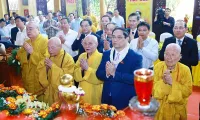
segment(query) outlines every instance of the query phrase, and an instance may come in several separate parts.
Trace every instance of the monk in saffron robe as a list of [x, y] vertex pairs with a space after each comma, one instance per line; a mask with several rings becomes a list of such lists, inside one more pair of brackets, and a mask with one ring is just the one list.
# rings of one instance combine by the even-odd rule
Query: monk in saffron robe
[[97, 37], [93, 35], [88, 35], [82, 42], [82, 44], [86, 52], [82, 53], [79, 57], [78, 61], [76, 63], [75, 68], [74, 77], [77, 82], [79, 82], [79, 87], [80, 87], [85, 91], [85, 95], [83, 97], [84, 102], [86, 102], [95, 105], [101, 104], [101, 98], [102, 94], [103, 82], [96, 77], [96, 71], [100, 63], [102, 58], [102, 54], [98, 52], [97, 47], [98, 46]]
[[38, 63], [47, 56], [48, 56], [47, 47], [47, 42], [48, 42], [47, 38], [45, 38], [40, 34], [39, 33], [39, 29], [36, 22], [29, 22], [26, 27], [27, 35], [30, 39], [25, 42], [24, 43], [22, 47], [19, 50], [17, 54], [19, 60], [21, 64], [22, 72], [22, 78], [23, 86], [29, 93], [33, 93], [37, 92], [38, 89], [40, 89], [39, 81], [38, 83], [36, 80], [35, 74]]
[[61, 75], [62, 76], [65, 74], [69, 74], [73, 76], [74, 68], [74, 61], [72, 57], [62, 49], [62, 45], [61, 40], [57, 37], [51, 37], [53, 38], [49, 39], [48, 46], [48, 51], [50, 55], [50, 57], [43, 60], [39, 62], [36, 73], [37, 79], [40, 84], [40, 87], [42, 87], [41, 92], [44, 94], [39, 94], [42, 96], [42, 100], [50, 105], [59, 100], [58, 95], [58, 87], [60, 84]]
[[166, 48], [164, 56], [165, 61], [156, 64], [154, 71], [155, 71], [154, 80], [153, 95], [155, 99], [157, 99], [160, 105], [155, 117], [155, 120], [187, 120], [187, 112], [186, 108], [188, 99], [192, 92], [192, 78], [189, 67], [177, 61], [179, 61], [181, 57], [181, 49], [179, 45], [174, 43], [170, 43]]

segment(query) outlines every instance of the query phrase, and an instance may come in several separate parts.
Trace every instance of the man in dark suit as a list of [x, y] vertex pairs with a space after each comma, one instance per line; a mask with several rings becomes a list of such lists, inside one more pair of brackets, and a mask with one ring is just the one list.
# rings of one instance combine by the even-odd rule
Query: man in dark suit
[[187, 27], [184, 21], [182, 20], [177, 20], [175, 23], [173, 30], [174, 34], [174, 37], [167, 38], [164, 42], [164, 43], [159, 55], [159, 59], [163, 61], [164, 59], [164, 52], [167, 45], [171, 43], [176, 43], [180, 45], [181, 46], [181, 50], [182, 58], [181, 57], [180, 62], [188, 66], [190, 69], [191, 71], [191, 66], [196, 66], [198, 63], [198, 52], [197, 41], [186, 36], [185, 37], [186, 30], [187, 32]]
[[15, 40], [16, 42], [16, 38], [17, 32], [20, 30], [16, 27], [15, 27], [11, 29], [11, 39], [10, 39], [13, 45], [14, 45]]
[[82, 45], [82, 41], [85, 37], [86, 36], [90, 34], [96, 36], [98, 40], [98, 46], [97, 48], [99, 52], [103, 52], [103, 47], [101, 37], [96, 34], [90, 31], [93, 31], [91, 30], [92, 26], [92, 23], [90, 19], [83, 19], [80, 24], [81, 28], [79, 31], [77, 38], [72, 45], [72, 47], [71, 45], [73, 51], [78, 51], [78, 55], [74, 57], [74, 59], [75, 63], [78, 59], [79, 55], [83, 53], [84, 51], [85, 53], [85, 51]]
[[142, 66], [142, 56], [138, 54], [129, 48], [128, 42], [129, 38], [128, 32], [123, 28], [115, 28], [112, 33], [113, 34], [112, 41], [113, 48], [111, 50], [103, 52], [103, 56], [101, 62], [96, 73], [97, 77], [104, 82], [102, 96], [102, 103], [113, 105], [117, 107], [117, 109], [122, 109], [128, 106], [129, 102], [129, 101], [132, 97], [136, 95], [134, 87], [134, 79], [133, 81], [134, 76], [133, 72], [137, 69], [141, 68]]
[[138, 36], [137, 25], [139, 24], [140, 20], [140, 16], [136, 13], [131, 13], [128, 18], [128, 22], [129, 28], [125, 29], [129, 32], [130, 40], [130, 41], [134, 39], [140, 37]]
[[106, 25], [111, 22], [111, 18], [107, 15], [103, 15], [105, 16], [102, 16], [101, 20], [101, 24], [102, 30], [97, 31], [96, 34], [100, 36], [101, 38], [103, 33], [104, 34], [106, 31]]

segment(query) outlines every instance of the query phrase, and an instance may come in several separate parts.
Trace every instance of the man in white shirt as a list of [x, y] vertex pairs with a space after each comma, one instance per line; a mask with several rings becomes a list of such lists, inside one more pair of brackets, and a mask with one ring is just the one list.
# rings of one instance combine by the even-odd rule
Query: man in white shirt
[[153, 62], [157, 60], [158, 58], [158, 42], [156, 40], [149, 37], [148, 36], [148, 35], [150, 31], [150, 25], [146, 22], [140, 22], [137, 27], [139, 36], [138, 38], [131, 40], [130, 47], [133, 50], [139, 54], [143, 56], [143, 68], [152, 69], [153, 69]]
[[124, 18], [123, 17], [119, 15], [119, 13], [118, 9], [115, 9], [114, 12], [114, 17], [112, 18], [112, 22], [116, 23], [117, 26], [120, 27], [124, 28], [124, 23], [125, 25]]
[[10, 38], [11, 36], [11, 29], [15, 27], [16, 27], [15, 20], [15, 18], [14, 17], [10, 17], [9, 20], [10, 20], [10, 24], [8, 24], [5, 28], [6, 35], [7, 34], [8, 34]]
[[20, 46], [22, 46], [25, 41], [29, 39], [26, 32], [26, 25], [25, 27], [26, 19], [24, 17], [18, 16], [15, 18], [16, 26], [17, 26], [19, 30], [16, 36], [16, 38], [15, 45]]
[[75, 31], [70, 29], [70, 27], [69, 22], [70, 22], [68, 18], [62, 18], [61, 23], [61, 27], [62, 31], [60, 31], [55, 35], [60, 38], [62, 44], [62, 48], [73, 57], [77, 55], [78, 53], [77, 51], [73, 51], [71, 45], [72, 47], [73, 42], [74, 42], [78, 35], [79, 34]]

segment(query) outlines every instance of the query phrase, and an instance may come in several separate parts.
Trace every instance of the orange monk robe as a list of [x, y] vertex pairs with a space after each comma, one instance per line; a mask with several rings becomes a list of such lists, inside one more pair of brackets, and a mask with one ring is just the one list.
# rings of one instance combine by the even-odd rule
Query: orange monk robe
[[188, 98], [191, 95], [192, 91], [192, 77], [190, 71], [190, 69], [186, 66], [178, 62], [175, 67], [171, 74], [173, 80], [172, 85], [173, 86], [164, 83], [162, 78], [164, 70], [165, 71], [166, 71], [167, 67], [164, 61], [156, 64], [156, 65], [154, 68], [154, 82], [153, 93], [153, 97], [159, 101], [160, 106], [156, 114], [155, 119], [156, 120], [187, 120], [187, 111], [186, 109]]
[[[81, 54], [79, 57], [78, 61], [76, 62], [74, 74], [74, 78], [78, 83], [79, 81], [79, 87], [80, 87], [85, 91], [85, 95], [82, 97], [84, 101], [85, 102], [89, 103], [93, 105], [97, 105], [101, 104], [101, 100], [103, 85], [103, 81], [99, 80], [96, 76], [96, 71], [101, 61], [102, 57], [102, 53], [99, 53], [97, 49], [88, 59], [87, 58], [87, 54], [86, 52]], [[88, 70], [86, 71], [84, 71], [84, 76], [82, 76], [82, 71], [80, 65], [80, 59], [86, 59], [88, 62]]]
[[72, 57], [67, 53], [66, 52], [64, 56], [64, 51], [65, 50], [61, 49], [58, 55], [53, 57], [50, 57], [50, 59], [53, 63], [51, 69], [48, 70], [48, 74], [46, 70], [46, 64], [45, 66], [44, 60], [40, 61], [38, 67], [37, 66], [36, 76], [37, 80], [40, 84], [40, 87], [44, 89], [43, 94], [39, 94], [41, 95], [41, 99], [40, 100], [45, 102], [49, 104], [50, 105], [59, 100], [58, 95], [58, 87], [60, 84], [60, 78], [65, 74], [69, 74], [73, 76], [74, 68], [74, 61]]
[[39, 62], [40, 61], [48, 56], [47, 46], [48, 40], [49, 39], [45, 38], [40, 34], [39, 34], [36, 39], [32, 42], [30, 39], [27, 41], [26, 42], [30, 44], [33, 48], [33, 52], [30, 56], [28, 61], [27, 55], [28, 56], [26, 51], [22, 46], [19, 50], [17, 54], [19, 60], [21, 64], [22, 72], [22, 78], [23, 86], [29, 93], [33, 93], [38, 92], [36, 91], [40, 89], [40, 87], [39, 83], [40, 82], [36, 81], [35, 74], [37, 66]]

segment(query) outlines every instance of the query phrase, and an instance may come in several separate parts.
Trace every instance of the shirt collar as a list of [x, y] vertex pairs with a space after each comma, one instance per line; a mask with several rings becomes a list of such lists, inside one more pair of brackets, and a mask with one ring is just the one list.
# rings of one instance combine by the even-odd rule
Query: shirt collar
[[176, 38], [176, 41], [180, 40], [183, 41], [184, 39], [184, 37], [183, 37], [180, 39]]

